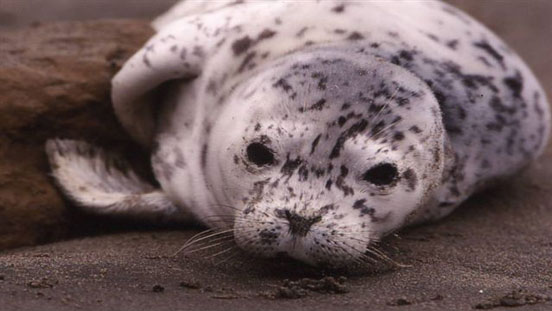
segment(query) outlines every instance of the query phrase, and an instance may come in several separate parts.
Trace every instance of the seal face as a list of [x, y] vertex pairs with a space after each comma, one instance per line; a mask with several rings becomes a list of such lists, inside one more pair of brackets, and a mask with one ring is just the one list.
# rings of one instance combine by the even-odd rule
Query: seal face
[[234, 227], [237, 244], [256, 254], [266, 256], [284, 253], [307, 262], [336, 264], [357, 257], [356, 252], [384, 233], [392, 230], [403, 223], [406, 216], [429, 199], [429, 195], [439, 183], [443, 168], [444, 130], [440, 121], [437, 101], [425, 83], [402, 68], [374, 57], [351, 57], [351, 51], [329, 47], [296, 53], [270, 64], [270, 70], [262, 70], [245, 85], [236, 89], [223, 113], [224, 117], [212, 129], [213, 133], [229, 133], [225, 135], [213, 135], [209, 145], [226, 152], [218, 152], [206, 162], [219, 164], [206, 168], [208, 177], [223, 178], [225, 186], [213, 193], [224, 193], [225, 197], [219, 199], [244, 208], [236, 216]]
[[238, 245], [245, 250], [264, 257], [283, 253], [308, 263], [340, 265], [361, 260], [375, 240], [403, 226], [444, 217], [474, 192], [497, 179], [517, 172], [542, 153], [548, 139], [550, 116], [547, 99], [533, 73], [501, 40], [472, 18], [450, 6], [437, 1], [350, 2], [346, 1], [183, 1], [153, 23], [159, 32], [125, 64], [113, 81], [113, 107], [123, 126], [139, 142], [152, 150], [152, 167], [162, 189], [155, 189], [128, 170], [112, 168], [109, 154], [81, 142], [54, 139], [46, 144], [55, 179], [70, 198], [79, 205], [95, 212], [146, 218], [153, 221], [197, 220], [213, 228], [230, 228]]

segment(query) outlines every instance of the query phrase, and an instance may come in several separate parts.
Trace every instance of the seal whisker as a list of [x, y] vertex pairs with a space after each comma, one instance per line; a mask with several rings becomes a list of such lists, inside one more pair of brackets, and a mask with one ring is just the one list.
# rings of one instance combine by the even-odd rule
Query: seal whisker
[[235, 245], [233, 245], [225, 249], [209, 256], [205, 258], [207, 259], [211, 259], [219, 256], [229, 252], [232, 251], [238, 247]]
[[[349, 257], [353, 259], [359, 264], [365, 264], [367, 263], [374, 264], [378, 262], [375, 259], [367, 257], [361, 250], [359, 250], [353, 246], [344, 241], [340, 241], [340, 243], [335, 242], [341, 249], [347, 253]], [[352, 254], [356, 252], [356, 255]]]
[[[326, 241], [329, 243], [334, 245], [344, 252], [357, 263], [361, 263], [361, 260], [356, 256], [351, 253], [351, 250], [353, 247], [344, 241], [333, 239], [327, 239]], [[341, 256], [337, 250], [329, 248], [325, 251], [332, 254], [338, 258]]]
[[352, 236], [353, 239], [357, 239], [360, 241], [365, 242], [372, 241], [373, 237], [370, 236], [374, 233], [374, 230], [368, 229], [370, 228], [358, 229], [353, 229], [349, 227], [345, 226], [340, 226], [335, 228], [335, 230], [339, 230], [339, 232], [353, 234], [365, 234], [363, 233], [369, 234], [370, 238], [365, 241], [355, 236]]
[[[366, 251], [362, 251], [344, 241], [340, 241], [330, 240], [332, 242], [337, 245], [341, 245], [341, 249], [349, 254], [349, 256], [358, 257], [351, 254], [351, 250], [359, 255], [360, 255], [360, 261], [368, 261], [371, 263], [377, 263], [377, 259], [378, 259], [395, 264], [397, 263], [384, 254], [377, 250], [367, 249], [368, 252], [377, 257], [374, 258], [367, 256]], [[347, 231], [341, 230], [339, 231], [345, 233], [349, 234], [348, 239], [359, 242], [363, 244], [369, 245], [371, 239], [364, 239], [351, 236], [352, 233], [358, 234], [358, 233], [363, 231], [366, 232], [371, 232], [368, 230], [349, 230]], [[358, 259], [356, 261], [360, 263]], [[366, 247], [369, 248], [369, 246]]]
[[369, 246], [368, 245], [365, 251], [365, 252], [378, 258], [384, 261], [394, 262], [389, 258], [389, 257], [382, 253], [376, 250]]
[[224, 259], [216, 263], [215, 262], [215, 266], [221, 265], [222, 264], [236, 257], [242, 253], [242, 251], [239, 247], [235, 247], [237, 248], [234, 248], [234, 252], [230, 254]]
[[209, 233], [208, 235], [204, 236], [200, 236], [199, 234], [189, 239], [185, 243], [174, 255], [176, 255], [192, 245], [199, 242], [213, 237], [222, 235], [227, 234], [233, 234], [234, 229], [233, 228], [225, 230], [221, 231], [213, 230], [210, 231], [214, 233]]
[[383, 260], [384, 261], [391, 263], [394, 265], [399, 266], [400, 264], [391, 259], [391, 258], [380, 250], [375, 247], [377, 246], [373, 245], [376, 241], [369, 239], [363, 239], [355, 237], [349, 237], [349, 239], [361, 242], [362, 243], [366, 243], [367, 245], [366, 252], [367, 252], [376, 257]]
[[193, 253], [216, 247], [220, 245], [224, 245], [228, 243], [230, 241], [221, 241], [223, 242], [218, 242], [213, 244], [209, 244], [205, 246], [203, 246], [199, 248], [193, 249], [189, 251], [184, 252], [184, 255], [188, 255]]
[[290, 109], [289, 105], [287, 101], [279, 101], [280, 106], [283, 106], [286, 111], [286, 112], [288, 115], [292, 115], [291, 108]]
[[383, 111], [387, 109], [390, 104], [394, 99], [396, 95], [397, 95], [400, 88], [400, 87], [398, 84], [394, 92], [390, 98], [390, 99], [385, 102], [374, 116], [369, 120], [369, 124], [375, 124], [380, 121], [380, 117], [383, 115]]
[[369, 246], [367, 250], [371, 253], [378, 256], [379, 257], [385, 261], [393, 266], [400, 268], [407, 267], [409, 267], [409, 265], [406, 265], [398, 262], [389, 257], [389, 256], [373, 246]]
[[234, 230], [234, 228], [230, 228], [232, 229], [227, 229], [219, 231], [220, 230], [215, 230], [207, 235], [195, 238], [194, 240], [190, 239], [185, 243], [185, 247], [186, 246], [192, 243], [196, 243], [203, 240], [211, 238], [217, 236], [231, 234]]
[[398, 120], [391, 122], [389, 125], [374, 133], [370, 133], [366, 138], [366, 140], [370, 140], [377, 137], [378, 136], [391, 128], [400, 122], [400, 120]]
[[216, 221], [218, 217], [219, 219], [220, 222], [225, 222], [228, 220], [234, 220], [242, 216], [229, 215], [227, 214], [221, 214], [219, 215], [209, 215], [201, 218], [202, 221], [211, 221], [209, 222]]
[[[194, 242], [187, 246], [185, 249], [191, 248], [191, 247], [195, 246], [199, 247], [221, 241], [231, 240], [235, 239], [233, 235], [223, 235], [225, 236], [214, 237], [216, 238], [206, 240], [204, 241], [198, 242]], [[194, 245], [197, 244], [198, 244], [199, 242], [199, 245]]]
[[217, 230], [215, 228], [211, 228], [200, 232], [194, 235], [185, 242], [173, 255], [174, 256], [175, 256], [180, 252], [187, 246], [188, 242], [192, 241], [197, 238], [201, 237], [203, 235], [208, 234]]
[[223, 207], [228, 208], [234, 210], [238, 212], [240, 212], [242, 211], [238, 208], [232, 205], [224, 204], [212, 204], [209, 206], [214, 207]]

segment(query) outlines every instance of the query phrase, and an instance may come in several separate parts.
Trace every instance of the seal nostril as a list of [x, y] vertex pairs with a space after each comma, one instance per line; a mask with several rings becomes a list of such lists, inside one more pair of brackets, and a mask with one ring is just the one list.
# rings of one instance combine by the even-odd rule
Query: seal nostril
[[298, 214], [294, 212], [288, 211], [290, 210], [285, 210], [285, 217], [288, 221], [289, 225], [289, 231], [292, 235], [301, 236], [306, 236], [313, 224], [317, 223], [317, 222], [321, 221], [322, 217], [321, 216], [311, 217], [305, 217]]
[[290, 211], [289, 210], [285, 210], [284, 213], [286, 219], [289, 220], [292, 218], [292, 215]]

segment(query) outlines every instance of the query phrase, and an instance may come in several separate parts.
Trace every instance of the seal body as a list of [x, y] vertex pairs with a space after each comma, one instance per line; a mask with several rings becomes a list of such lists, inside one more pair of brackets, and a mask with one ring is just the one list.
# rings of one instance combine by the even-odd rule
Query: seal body
[[[214, 228], [233, 228], [236, 243], [246, 250], [264, 257], [284, 253], [306, 262], [339, 264], [357, 260], [379, 238], [406, 225], [444, 217], [474, 192], [495, 180], [514, 174], [542, 153], [548, 138], [550, 118], [548, 101], [540, 85], [524, 62], [488, 29], [462, 12], [440, 1], [266, 1], [183, 1], [153, 23], [159, 33], [129, 60], [113, 80], [113, 103], [121, 123], [138, 142], [151, 149], [153, 169], [164, 199], [147, 199], [151, 211], [169, 218], [192, 218]], [[59, 142], [49, 146], [50, 160], [55, 162], [64, 144]], [[78, 202], [87, 206], [76, 191], [65, 191]], [[63, 188], [64, 181], [54, 172]], [[121, 210], [130, 211], [128, 202]]]

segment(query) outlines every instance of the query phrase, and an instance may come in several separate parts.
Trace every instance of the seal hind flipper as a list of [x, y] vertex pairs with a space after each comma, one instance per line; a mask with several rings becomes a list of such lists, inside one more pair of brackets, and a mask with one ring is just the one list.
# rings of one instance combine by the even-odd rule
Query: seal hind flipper
[[179, 208], [168, 198], [164, 192], [143, 180], [132, 170], [127, 162], [113, 154], [82, 141], [59, 139], [51, 139], [46, 142], [45, 146], [53, 176], [61, 189], [73, 203], [87, 211], [98, 214], [123, 216], [137, 219], [152, 220], [163, 222], [168, 221], [184, 221], [191, 218], [188, 213]]

